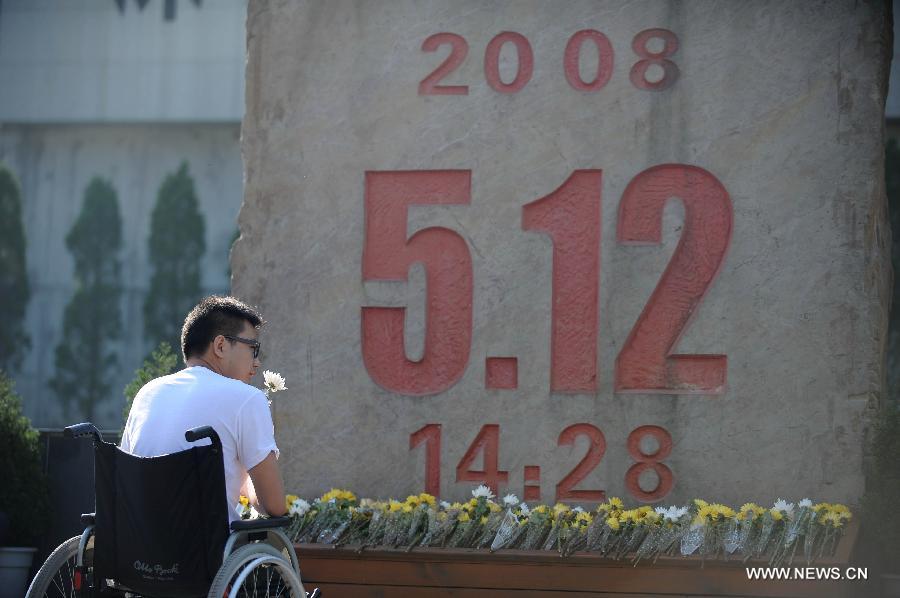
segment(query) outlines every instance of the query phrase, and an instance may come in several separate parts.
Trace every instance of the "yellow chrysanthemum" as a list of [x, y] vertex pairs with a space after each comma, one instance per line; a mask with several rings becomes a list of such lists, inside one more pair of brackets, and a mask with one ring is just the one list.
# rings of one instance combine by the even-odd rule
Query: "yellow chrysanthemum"
[[585, 527], [590, 526], [593, 521], [593, 516], [588, 512], [579, 512], [576, 516], [575, 521], [577, 525]]
[[609, 505], [619, 510], [623, 509], [623, 502], [620, 498], [616, 497], [611, 497], [608, 501]]
[[732, 508], [722, 504], [718, 503], [714, 503], [712, 506], [716, 515], [717, 515], [723, 518], [734, 518], [735, 512]]
[[404, 502], [407, 504], [414, 506], [418, 506], [420, 502], [419, 496], [417, 495], [409, 495]]
[[436, 498], [432, 495], [423, 492], [418, 495], [418, 500], [419, 498], [420, 503], [424, 503], [430, 505], [431, 507], [435, 507], [437, 503]]
[[735, 518], [741, 520], [746, 519], [751, 520], [763, 515], [766, 509], [752, 502], [742, 504], [740, 511]]
[[245, 508], [249, 506], [249, 498], [243, 495], [240, 495], [239, 500], [240, 504]]
[[830, 511], [836, 513], [843, 518], [849, 519], [852, 518], [852, 514], [848, 507], [842, 504], [836, 504], [838, 503], [830, 505]]
[[777, 509], [771, 507], [770, 512], [770, 513], [772, 517], [775, 521], [780, 521], [783, 519], [783, 515], [781, 511]]
[[458, 518], [458, 521], [462, 522], [466, 522], [470, 521], [470, 517], [468, 513], [466, 511], [462, 511], [464, 512], [461, 512]]
[[299, 499], [299, 496], [294, 494], [287, 494], [286, 497], [286, 506], [290, 506], [294, 501]]
[[566, 513], [571, 510], [569, 506], [562, 503], [556, 503], [553, 507], [553, 512], [554, 516], [558, 516], [561, 514]]
[[402, 511], [405, 513], [410, 513], [414, 510], [414, 506], [408, 503], [404, 503], [402, 506]]
[[339, 489], [332, 488], [331, 490], [323, 495], [320, 500], [323, 502], [327, 502], [333, 499], [335, 500], [356, 501], [356, 496], [352, 492]]
[[498, 512], [502, 510], [502, 507], [498, 504], [492, 501], [488, 501], [488, 506], [490, 511], [493, 512]]
[[452, 503], [450, 508], [452, 509], [459, 510], [463, 508], [463, 504], [459, 502], [456, 502]]
[[618, 531], [620, 528], [620, 520], [616, 517], [611, 517], [606, 520], [606, 525], [610, 527], [614, 531]]
[[694, 502], [697, 507], [701, 508], [707, 506], [708, 506], [708, 504], [705, 500], [697, 498], [695, 498], [693, 502]]
[[486, 524], [488, 520], [488, 516], [482, 516], [480, 520], [480, 522], [482, 525]]
[[388, 512], [395, 512], [399, 511], [403, 509], [404, 505], [398, 501], [394, 500], [390, 500], [388, 508]]
[[834, 527], [842, 527], [843, 521], [839, 514], [833, 510], [829, 510], [822, 518], [823, 524], [830, 524]]
[[546, 505], [541, 504], [536, 507], [535, 506], [532, 510], [533, 513], [546, 513], [550, 510], [549, 509]]

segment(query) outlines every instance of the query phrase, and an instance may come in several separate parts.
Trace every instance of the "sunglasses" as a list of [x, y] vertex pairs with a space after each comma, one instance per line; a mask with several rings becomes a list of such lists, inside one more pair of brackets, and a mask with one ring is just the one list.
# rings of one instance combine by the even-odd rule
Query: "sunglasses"
[[259, 354], [261, 345], [257, 340], [242, 338], [242, 337], [227, 335], [222, 335], [227, 339], [239, 342], [248, 345], [252, 348], [253, 354], [253, 358], [256, 359]]

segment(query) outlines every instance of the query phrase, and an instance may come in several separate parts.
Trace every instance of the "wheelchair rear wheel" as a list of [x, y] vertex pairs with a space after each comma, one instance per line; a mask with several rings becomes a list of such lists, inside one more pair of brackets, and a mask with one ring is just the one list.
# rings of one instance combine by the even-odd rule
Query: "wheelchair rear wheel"
[[208, 598], [242, 598], [259, 596], [289, 598], [304, 598], [306, 594], [297, 573], [283, 554], [268, 544], [256, 543], [243, 546], [233, 552], [225, 561], [216, 576], [209, 591]]
[[[76, 568], [78, 553], [81, 536], [76, 536], [64, 542], [54, 550], [41, 567], [29, 587], [25, 598], [73, 598], [77, 596], [76, 583]], [[86, 548], [83, 562], [89, 575], [92, 570], [93, 544], [92, 538]], [[87, 584], [90, 580], [84, 579], [83, 583]]]

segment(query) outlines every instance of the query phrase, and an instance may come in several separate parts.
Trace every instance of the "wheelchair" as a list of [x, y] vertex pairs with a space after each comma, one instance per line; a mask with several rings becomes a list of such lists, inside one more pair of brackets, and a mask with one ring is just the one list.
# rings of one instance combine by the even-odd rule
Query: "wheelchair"
[[81, 515], [85, 531], [59, 545], [43, 564], [27, 590], [26, 598], [92, 598], [99, 597], [196, 598], [204, 596], [219, 598], [264, 597], [316, 598], [321, 595], [318, 589], [308, 594], [303, 588], [295, 549], [282, 529], [290, 523], [289, 517], [235, 521], [229, 525], [221, 441], [210, 425], [185, 431], [186, 440], [193, 443], [208, 438], [211, 443], [163, 456], [146, 458], [131, 455], [104, 441], [94, 424], [83, 423], [65, 428], [66, 438], [93, 437], [95, 477], [96, 513]]

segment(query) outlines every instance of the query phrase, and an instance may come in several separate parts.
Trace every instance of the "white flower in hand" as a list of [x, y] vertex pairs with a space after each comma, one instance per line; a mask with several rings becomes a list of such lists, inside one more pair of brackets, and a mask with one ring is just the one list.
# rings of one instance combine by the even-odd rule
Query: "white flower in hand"
[[287, 389], [284, 377], [278, 373], [266, 370], [263, 373], [266, 393], [273, 393]]

